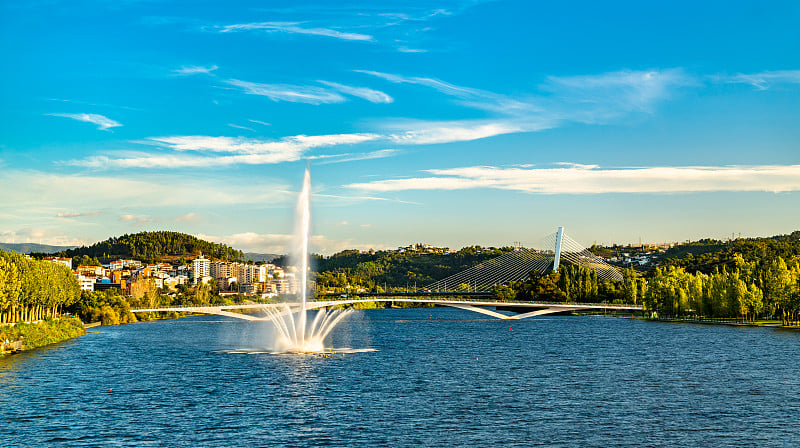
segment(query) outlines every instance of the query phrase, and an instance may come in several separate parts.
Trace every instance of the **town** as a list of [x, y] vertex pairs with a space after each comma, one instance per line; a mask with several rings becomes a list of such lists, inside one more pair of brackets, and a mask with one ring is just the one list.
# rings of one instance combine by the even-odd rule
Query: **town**
[[220, 261], [212, 261], [202, 255], [186, 264], [174, 266], [168, 263], [145, 264], [136, 259], [119, 259], [104, 265], [82, 265], [73, 267], [73, 258], [47, 257], [42, 260], [67, 266], [78, 280], [82, 291], [103, 291], [116, 288], [128, 296], [136, 296], [152, 287], [156, 288], [169, 295], [178, 292], [183, 284], [187, 287], [205, 285], [213, 283], [218, 287], [220, 296], [235, 295], [255, 296], [262, 298], [270, 298], [280, 295], [296, 293], [297, 288], [295, 272], [286, 272], [283, 268], [270, 264], [258, 262], [254, 264]]

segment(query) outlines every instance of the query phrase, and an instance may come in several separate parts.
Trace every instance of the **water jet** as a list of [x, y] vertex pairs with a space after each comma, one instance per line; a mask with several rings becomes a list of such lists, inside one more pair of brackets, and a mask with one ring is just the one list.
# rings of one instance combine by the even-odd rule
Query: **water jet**
[[325, 349], [325, 340], [337, 324], [350, 313], [350, 310], [318, 310], [309, 327], [307, 313], [309, 261], [309, 249], [311, 214], [310, 209], [311, 191], [310, 170], [307, 165], [304, 175], [303, 185], [298, 199], [296, 211], [296, 233], [297, 241], [293, 257], [298, 269], [297, 276], [299, 301], [299, 310], [295, 313], [287, 303], [281, 308], [264, 307], [265, 312], [275, 327], [278, 336], [275, 348], [281, 352], [290, 353], [322, 353]]

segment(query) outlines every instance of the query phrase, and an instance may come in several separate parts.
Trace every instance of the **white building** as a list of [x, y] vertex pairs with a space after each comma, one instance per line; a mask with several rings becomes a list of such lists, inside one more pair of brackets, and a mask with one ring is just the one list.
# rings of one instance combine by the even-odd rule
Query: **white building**
[[197, 283], [199, 279], [201, 279], [204, 277], [210, 277], [210, 269], [211, 261], [205, 258], [201, 255], [192, 261], [191, 270], [191, 276], [193, 283]]
[[83, 291], [94, 291], [94, 285], [96, 281], [96, 277], [91, 276], [85, 276], [81, 274], [77, 274], [76, 277], [80, 285], [80, 289]]

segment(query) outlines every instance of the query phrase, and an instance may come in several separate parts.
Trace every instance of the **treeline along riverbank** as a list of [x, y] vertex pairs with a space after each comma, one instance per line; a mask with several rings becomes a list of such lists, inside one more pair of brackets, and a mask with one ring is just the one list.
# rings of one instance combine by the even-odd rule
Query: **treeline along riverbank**
[[80, 288], [78, 283], [69, 268], [64, 265], [36, 260], [8, 252], [0, 251], [0, 323], [10, 323], [42, 320], [47, 317], [54, 317], [59, 315], [61, 311], [73, 304], [80, 298]]

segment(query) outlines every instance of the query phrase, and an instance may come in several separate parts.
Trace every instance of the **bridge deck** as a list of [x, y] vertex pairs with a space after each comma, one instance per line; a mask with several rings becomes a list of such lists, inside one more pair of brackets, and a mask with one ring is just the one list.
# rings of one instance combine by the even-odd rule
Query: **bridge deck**
[[[306, 303], [306, 309], [328, 308], [334, 306], [368, 302], [389, 302], [397, 301], [455, 307], [466, 310], [490, 315], [502, 319], [517, 319], [561, 312], [597, 309], [631, 311], [642, 311], [642, 306], [623, 304], [556, 303], [540, 302], [509, 302], [478, 300], [455, 300], [412, 298], [405, 298], [399, 300], [395, 297], [374, 297], [367, 299], [360, 298], [332, 300], [314, 300]], [[223, 315], [248, 320], [263, 320], [267, 319], [247, 314], [230, 312], [234, 310], [273, 308], [284, 308], [288, 306], [291, 310], [299, 309], [301, 305], [298, 301], [285, 303], [208, 306], [186, 307], [173, 307], [134, 309], [130, 311], [139, 313], [146, 312], [182, 312]], [[515, 315], [505, 315], [496, 311], [488, 310], [484, 307], [504, 308], [525, 308], [523, 313]]]

